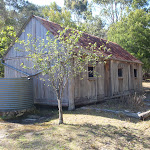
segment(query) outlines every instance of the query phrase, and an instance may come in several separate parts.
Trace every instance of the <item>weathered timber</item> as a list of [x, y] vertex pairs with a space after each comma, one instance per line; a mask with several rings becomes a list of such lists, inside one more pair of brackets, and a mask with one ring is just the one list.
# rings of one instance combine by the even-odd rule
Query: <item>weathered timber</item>
[[139, 119], [140, 119], [139, 114], [135, 113], [128, 112], [124, 111], [119, 111], [106, 109], [94, 108], [85, 107], [81, 107], [81, 109], [88, 110], [93, 110], [101, 112], [105, 112], [114, 113], [121, 116], [125, 116], [134, 118]]
[[150, 110], [142, 113], [133, 113], [125, 111], [119, 111], [106, 109], [94, 108], [85, 107], [81, 107], [81, 109], [88, 110], [93, 110], [101, 112], [105, 112], [114, 113], [118, 115], [130, 117], [138, 119], [144, 120], [149, 117], [150, 117]]
[[150, 117], [150, 110], [139, 114], [140, 119], [144, 120], [145, 119], [149, 117]]

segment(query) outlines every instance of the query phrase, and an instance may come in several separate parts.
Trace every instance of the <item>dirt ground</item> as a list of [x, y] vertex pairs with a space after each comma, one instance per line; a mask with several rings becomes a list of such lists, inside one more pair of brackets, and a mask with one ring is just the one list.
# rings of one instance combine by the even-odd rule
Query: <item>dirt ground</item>
[[145, 91], [146, 95], [146, 100], [149, 100], [150, 102], [150, 82], [143, 82], [142, 85]]
[[145, 90], [149, 90], [150, 92], [150, 82], [142, 82], [142, 85]]

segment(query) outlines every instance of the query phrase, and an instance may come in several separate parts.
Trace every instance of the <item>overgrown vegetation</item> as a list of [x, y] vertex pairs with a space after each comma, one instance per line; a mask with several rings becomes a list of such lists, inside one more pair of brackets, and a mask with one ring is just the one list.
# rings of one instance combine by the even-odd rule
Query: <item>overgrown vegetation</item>
[[133, 94], [128, 95], [126, 96], [122, 96], [120, 100], [121, 104], [127, 108], [131, 109], [132, 110], [136, 111], [140, 110], [144, 108], [144, 104], [145, 94], [141, 93], [135, 93]]

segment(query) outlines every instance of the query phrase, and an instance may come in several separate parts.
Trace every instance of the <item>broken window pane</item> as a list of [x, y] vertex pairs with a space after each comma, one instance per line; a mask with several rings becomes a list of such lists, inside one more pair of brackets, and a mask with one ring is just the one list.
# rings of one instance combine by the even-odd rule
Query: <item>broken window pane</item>
[[93, 77], [93, 67], [88, 67], [88, 75], [89, 77]]
[[118, 77], [123, 77], [123, 73], [122, 68], [119, 68], [118, 71]]

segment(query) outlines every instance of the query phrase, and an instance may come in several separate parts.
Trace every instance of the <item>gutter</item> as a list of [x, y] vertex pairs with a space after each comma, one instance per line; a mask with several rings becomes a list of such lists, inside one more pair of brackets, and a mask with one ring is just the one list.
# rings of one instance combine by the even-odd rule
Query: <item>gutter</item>
[[36, 76], [37, 75], [41, 73], [42, 71], [37, 72], [37, 73], [32, 75], [25, 72], [14, 67], [3, 62], [5, 60], [1, 59], [0, 58], [1, 64], [4, 64], [2, 65], [6, 66], [12, 69], [25, 75], [28, 77]]
[[3, 59], [0, 59], [1, 60], [1, 64], [3, 64], [3, 65], [8, 67], [23, 74], [27, 76], [27, 77], [32, 76], [32, 75], [18, 69], [14, 67], [3, 62]]

